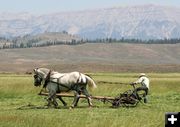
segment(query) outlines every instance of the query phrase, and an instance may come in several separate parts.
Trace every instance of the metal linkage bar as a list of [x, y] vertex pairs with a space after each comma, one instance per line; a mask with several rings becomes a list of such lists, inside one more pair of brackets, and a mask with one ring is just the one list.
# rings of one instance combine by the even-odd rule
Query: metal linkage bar
[[[98, 96], [91, 96], [92, 99], [97, 99], [101, 100], [99, 99], [104, 100], [114, 100], [114, 97], [110, 97]], [[74, 97], [74, 95], [65, 93], [59, 93], [57, 94], [56, 95], [56, 96], [67, 97]], [[49, 96], [48, 95], [48, 93], [41, 92], [39, 95]], [[80, 98], [86, 98], [86, 96], [84, 95], [79, 95]]]

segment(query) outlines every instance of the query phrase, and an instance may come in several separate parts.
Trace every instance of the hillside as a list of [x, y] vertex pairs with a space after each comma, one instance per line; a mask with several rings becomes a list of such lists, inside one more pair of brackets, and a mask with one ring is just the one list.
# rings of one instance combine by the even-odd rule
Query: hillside
[[51, 68], [57, 70], [61, 72], [78, 71], [85, 72], [180, 72], [180, 44], [123, 44], [113, 43], [109, 44], [95, 43], [96, 44], [86, 43], [88, 44], [76, 45], [64, 45], [44, 47], [35, 48], [17, 49], [10, 49], [0, 50], [1, 57], [0, 58], [0, 72], [21, 72], [32, 71], [33, 68], [40, 67], [46, 67]]
[[65, 32], [47, 32], [39, 34], [32, 36], [33, 35], [28, 35], [21, 37], [11, 38], [13, 39], [0, 38], [0, 49], [11, 48], [19, 48], [36, 47], [41, 47], [51, 45], [69, 44], [77, 44], [81, 43], [81, 39], [80, 37], [69, 34], [68, 33], [64, 31]]
[[27, 13], [20, 13], [16, 14], [8, 13], [0, 13], [0, 36], [10, 37], [19, 36], [23, 36], [28, 34], [32, 35], [36, 35], [40, 33], [44, 33], [45, 31], [50, 32], [60, 32], [64, 30], [73, 35], [77, 35], [83, 38], [93, 39], [100, 38], [127, 38], [150, 39], [178, 38], [180, 38], [180, 8], [154, 5], [143, 5], [139, 6], [135, 6], [117, 7], [100, 9], [92, 10], [88, 10], [72, 12], [61, 12], [50, 14], [38, 15], [34, 15]]

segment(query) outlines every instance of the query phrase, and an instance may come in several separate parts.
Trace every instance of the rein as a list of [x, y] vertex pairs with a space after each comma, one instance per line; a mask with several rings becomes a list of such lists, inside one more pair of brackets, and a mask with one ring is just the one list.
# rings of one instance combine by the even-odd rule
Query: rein
[[98, 81], [98, 83], [103, 84], [116, 84], [129, 85], [129, 83], [118, 82], [114, 82], [104, 81]]

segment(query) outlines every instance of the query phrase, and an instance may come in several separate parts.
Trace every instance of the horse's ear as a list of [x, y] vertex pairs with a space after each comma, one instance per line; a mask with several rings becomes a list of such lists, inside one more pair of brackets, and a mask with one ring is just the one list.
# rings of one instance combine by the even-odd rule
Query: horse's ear
[[34, 69], [33, 70], [35, 74], [38, 68], [36, 68]]

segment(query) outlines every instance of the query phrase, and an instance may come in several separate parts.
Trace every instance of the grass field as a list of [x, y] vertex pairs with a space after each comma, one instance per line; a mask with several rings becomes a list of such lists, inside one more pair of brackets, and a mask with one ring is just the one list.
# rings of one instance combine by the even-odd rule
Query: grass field
[[[35, 109], [31, 107], [28, 107], [28, 105], [42, 106], [46, 103], [43, 96], [38, 96], [37, 94], [40, 90], [39, 86], [37, 88], [33, 86], [33, 79], [31, 75], [0, 74], [0, 126], [3, 127], [163, 127], [164, 125], [165, 117], [164, 116], [166, 112], [176, 112], [180, 111], [180, 73], [166, 73], [162, 74], [154, 73], [148, 73], [151, 82], [149, 98], [149, 103], [147, 104], [139, 103], [137, 107], [134, 108], [130, 107], [128, 108], [122, 107], [115, 109], [109, 107], [112, 106], [108, 103], [103, 104], [103, 103], [93, 99], [94, 108], [88, 108], [87, 103], [85, 99], [81, 99], [77, 108], [73, 109], [69, 109], [68, 107], [63, 107], [61, 103], [58, 100], [60, 109], [56, 109], [52, 108], [48, 109]], [[130, 82], [135, 81], [138, 74], [134, 73], [94, 73], [91, 74], [93, 78], [96, 82], [100, 81], [119, 82]], [[97, 84], [98, 88], [91, 92], [93, 95], [114, 96], [125, 91], [126, 90], [131, 89], [131, 86], [126, 85], [110, 84]], [[68, 103], [69, 107], [74, 98], [64, 98]], [[21, 107], [21, 109], [17, 108]]]

